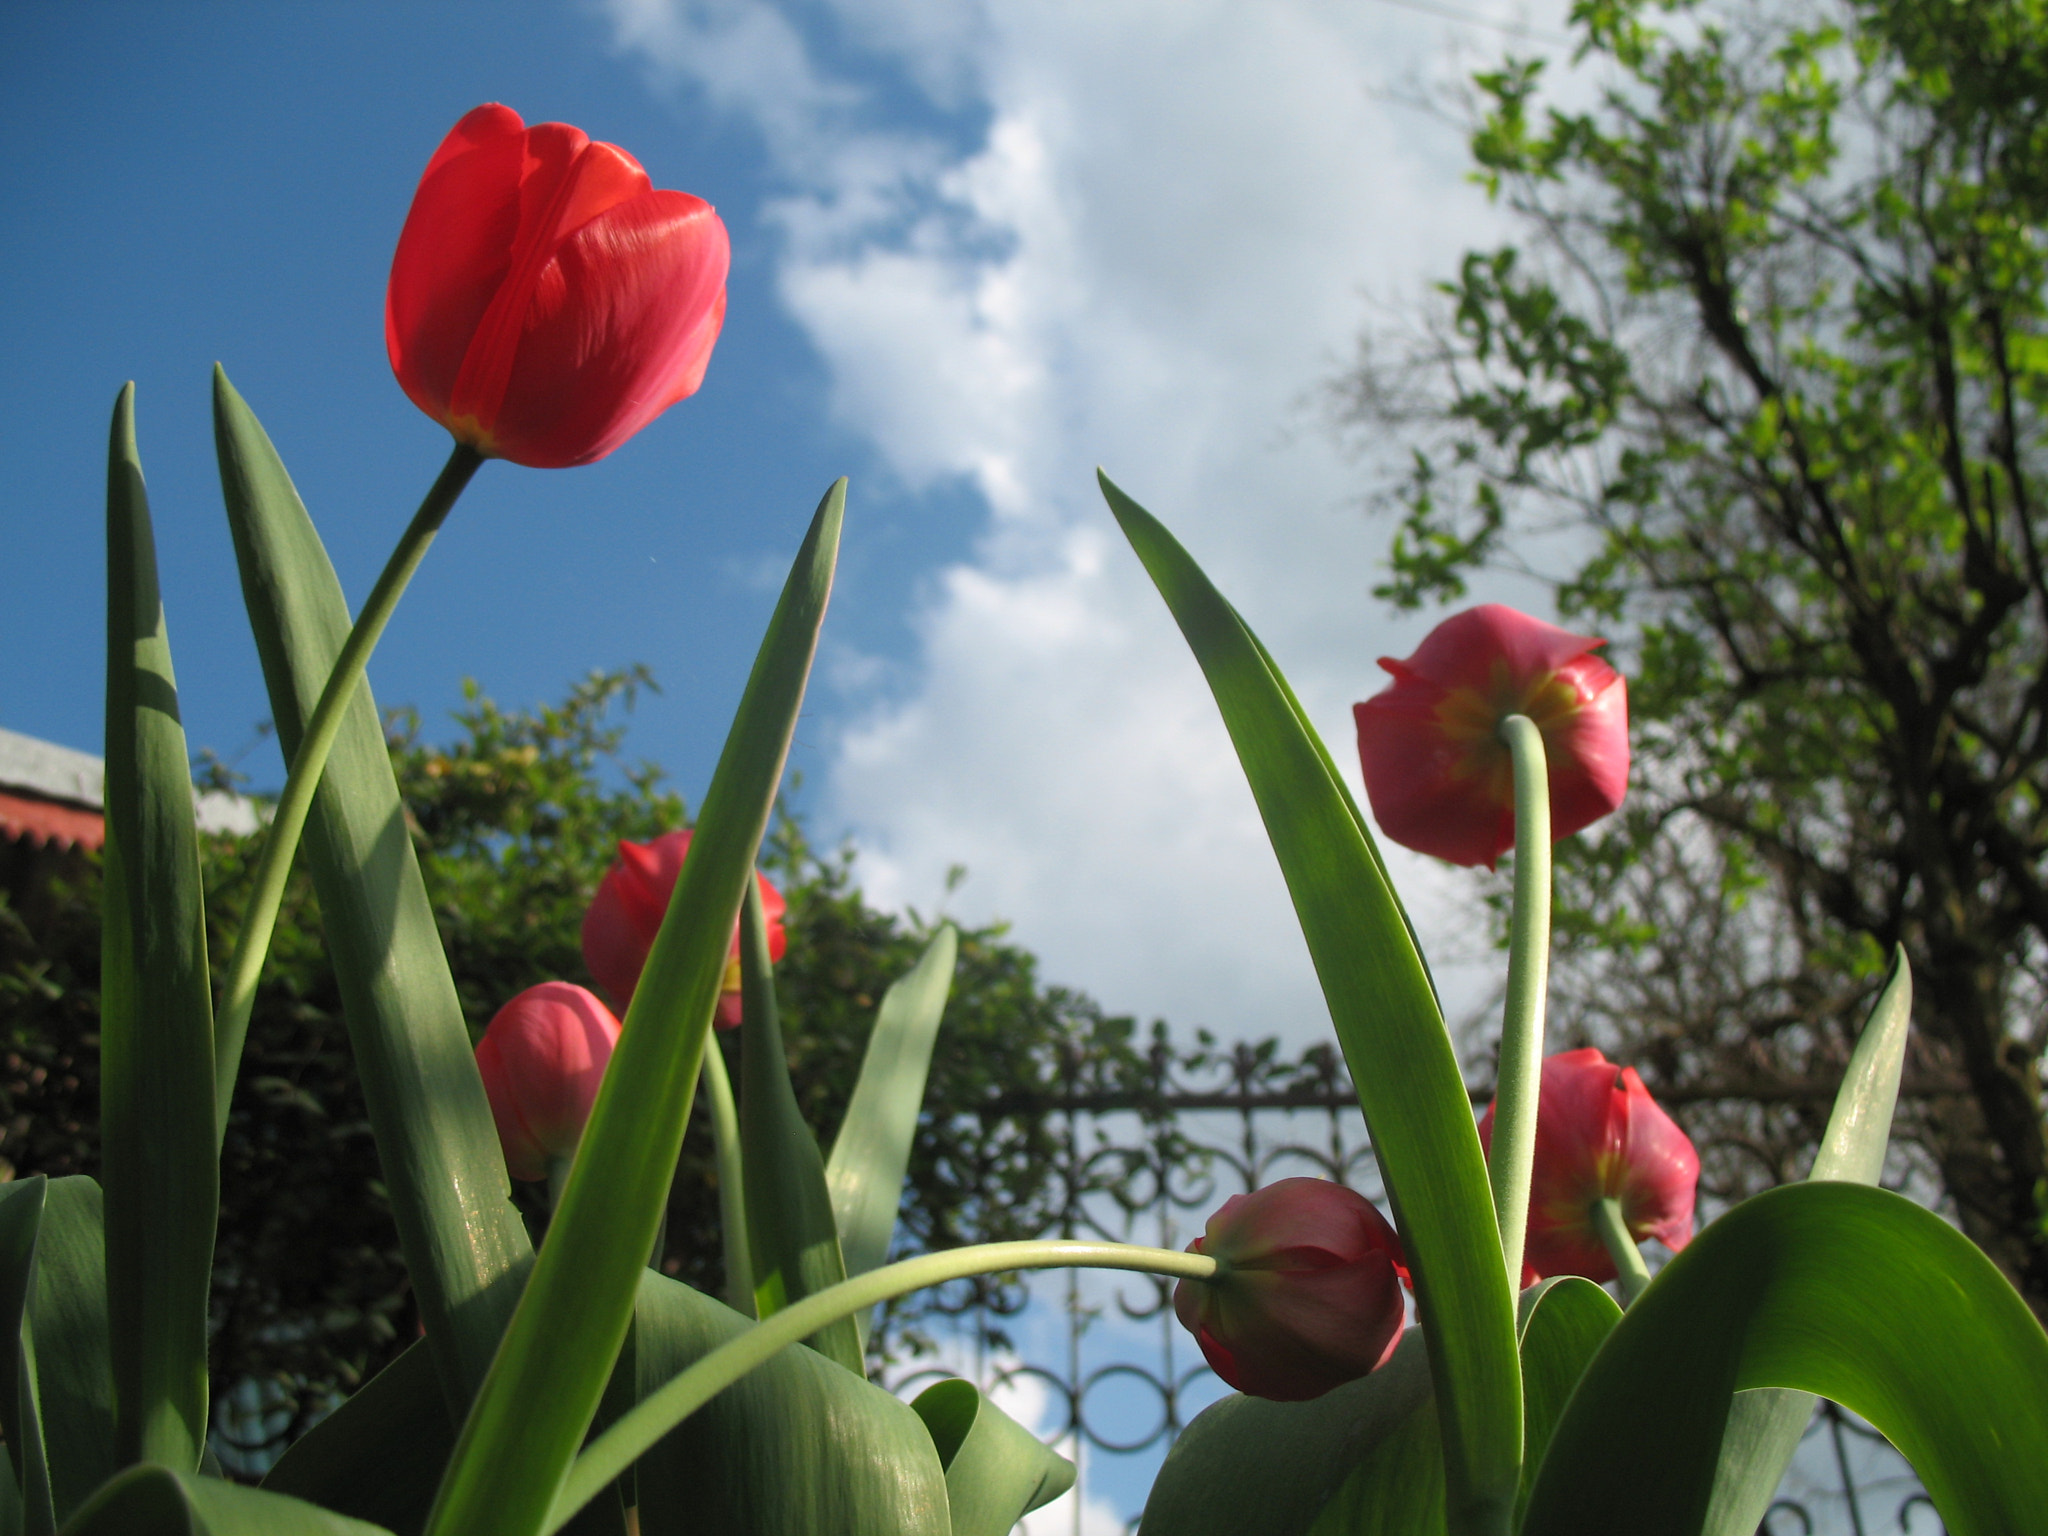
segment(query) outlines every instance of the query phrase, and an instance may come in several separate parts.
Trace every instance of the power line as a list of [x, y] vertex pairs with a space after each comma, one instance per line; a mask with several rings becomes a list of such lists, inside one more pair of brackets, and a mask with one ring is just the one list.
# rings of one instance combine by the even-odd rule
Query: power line
[[1460, 23], [1484, 28], [1558, 46], [1568, 46], [1574, 41], [1567, 36], [1519, 23], [1503, 22], [1472, 13], [1430, 3], [1430, 0], [1378, 0], [1383, 4]]

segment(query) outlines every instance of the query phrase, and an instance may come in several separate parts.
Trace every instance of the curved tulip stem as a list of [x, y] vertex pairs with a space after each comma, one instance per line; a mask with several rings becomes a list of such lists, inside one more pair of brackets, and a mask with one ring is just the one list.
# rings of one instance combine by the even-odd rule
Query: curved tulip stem
[[733, 1090], [716, 1034], [706, 1041], [701, 1077], [713, 1122], [727, 1301], [734, 1309], [749, 1317], [754, 1315], [753, 1275], [745, 1212], [741, 1132]]
[[1216, 1274], [1217, 1260], [1200, 1254], [1114, 1243], [1044, 1240], [985, 1244], [917, 1257], [874, 1269], [797, 1301], [692, 1364], [613, 1423], [577, 1457], [542, 1529], [545, 1536], [561, 1528], [577, 1511], [669, 1431], [720, 1392], [783, 1350], [832, 1323], [900, 1295], [974, 1275], [1038, 1268], [1104, 1268], [1205, 1280]]
[[272, 938], [291, 865], [319, 781], [368, 658], [432, 540], [484, 458], [472, 448], [458, 443], [396, 546], [337, 655], [325, 687], [308, 721], [273, 815], [215, 1021], [217, 1141], [224, 1137], [232, 1094], [262, 966]]
[[1617, 1268], [1624, 1307], [1631, 1305], [1650, 1283], [1651, 1277], [1637, 1244], [1628, 1231], [1618, 1200], [1611, 1197], [1594, 1202], [1589, 1213], [1593, 1224], [1612, 1257]]
[[1551, 824], [1546, 755], [1540, 731], [1527, 716], [1511, 715], [1502, 722], [1498, 732], [1510, 751], [1513, 768], [1516, 840], [1509, 965], [1489, 1155], [1489, 1177], [1510, 1293], [1519, 1292], [1533, 1167], [1536, 1112], [1540, 1089], [1551, 918]]

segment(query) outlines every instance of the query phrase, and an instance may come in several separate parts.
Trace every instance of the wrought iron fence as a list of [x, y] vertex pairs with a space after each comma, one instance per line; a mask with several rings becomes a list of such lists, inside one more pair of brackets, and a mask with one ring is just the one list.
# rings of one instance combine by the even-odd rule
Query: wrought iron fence
[[[1078, 1064], [1057, 1093], [1000, 1100], [983, 1113], [1042, 1113], [1058, 1126], [1059, 1219], [1048, 1234], [1185, 1246], [1227, 1196], [1299, 1173], [1338, 1180], [1379, 1201], [1385, 1195], [1354, 1092], [1334, 1049], [1320, 1046], [1290, 1060], [1271, 1042], [1177, 1051], [1163, 1035], [1154, 1037], [1147, 1084], [1104, 1088], [1085, 1082]], [[1076, 1492], [1025, 1522], [1030, 1536], [1106, 1536], [1136, 1530], [1145, 1492], [1180, 1429], [1225, 1391], [1172, 1316], [1169, 1282], [1098, 1271], [1068, 1271], [1010, 1287], [968, 1287], [944, 1306], [957, 1328], [936, 1361], [913, 1359], [884, 1374], [885, 1383], [906, 1393], [943, 1374], [967, 1374], [1079, 1462]], [[1912, 1471], [1883, 1437], [1850, 1414], [1823, 1403], [1759, 1536], [1877, 1536], [1886, 1531], [1935, 1536], [1943, 1529]], [[1751, 1098], [1746, 1084], [1696, 1085], [1673, 1100]], [[1778, 1085], [1774, 1096], [1832, 1098], [1833, 1085]]]
[[[1325, 1045], [1288, 1059], [1273, 1041], [1222, 1046], [1204, 1037], [1186, 1051], [1156, 1032], [1143, 1081], [1098, 1082], [1077, 1055], [1051, 1092], [1009, 1094], [959, 1112], [983, 1120], [1033, 1116], [1054, 1129], [1055, 1218], [1042, 1234], [1183, 1247], [1227, 1196], [1297, 1174], [1335, 1179], [1379, 1201], [1385, 1194], [1352, 1086], [1334, 1049]], [[1172, 1442], [1196, 1413], [1226, 1393], [1173, 1317], [1169, 1282], [1103, 1271], [1068, 1271], [1022, 1279], [964, 1282], [926, 1307], [910, 1329], [882, 1318], [876, 1347], [892, 1359], [878, 1379], [905, 1395], [942, 1376], [967, 1375], [1077, 1461], [1081, 1475], [1074, 1493], [1026, 1520], [1028, 1536], [1114, 1536], [1135, 1531], [1146, 1491]], [[1943, 1526], [1906, 1462], [1868, 1425], [1824, 1402], [1758, 1536], [1940, 1536]], [[217, 1402], [211, 1444], [230, 1471], [259, 1476], [331, 1404], [302, 1402], [284, 1383], [250, 1381]], [[1659, 1095], [1669, 1101], [1755, 1098], [1748, 1085], [1724, 1083]], [[1776, 1085], [1771, 1097], [1831, 1098], [1832, 1085]], [[1947, 1085], [1912, 1085], [1908, 1093], [1943, 1093]]]

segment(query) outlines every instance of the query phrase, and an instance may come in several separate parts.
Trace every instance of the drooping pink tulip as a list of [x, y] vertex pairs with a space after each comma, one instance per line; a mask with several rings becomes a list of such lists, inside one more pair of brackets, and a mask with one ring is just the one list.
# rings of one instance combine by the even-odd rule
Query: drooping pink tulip
[[475, 1051], [509, 1170], [515, 1179], [538, 1180], [548, 1176], [550, 1162], [573, 1156], [620, 1033], [620, 1024], [599, 999], [585, 988], [557, 980], [528, 988], [496, 1013]]
[[527, 126], [511, 109], [492, 103], [472, 110], [450, 132], [426, 167], [399, 239], [387, 291], [386, 344], [399, 383], [418, 407], [479, 453], [533, 467], [567, 467], [600, 459], [700, 385], [724, 318], [729, 250], [727, 231], [709, 204], [682, 191], [657, 190], [634, 156], [563, 123]]
[[1629, 759], [1624, 679], [1592, 652], [1605, 641], [1579, 636], [1499, 604], [1487, 604], [1454, 615], [1438, 625], [1406, 661], [1379, 660], [1395, 680], [1377, 696], [1353, 706], [1364, 780], [1375, 818], [1387, 836], [1412, 849], [1464, 865], [1492, 864], [1514, 844], [1513, 774], [1509, 749], [1499, 736], [1500, 723], [1510, 714], [1526, 714], [1541, 731], [1547, 757], [1553, 839], [1568, 836], [1618, 808], [1626, 791]]
[[1371, 1202], [1340, 1184], [1297, 1176], [1227, 1200], [1188, 1249], [1217, 1258], [1221, 1267], [1213, 1281], [1181, 1281], [1174, 1292], [1174, 1310], [1220, 1378], [1241, 1392], [1280, 1401], [1307, 1400], [1378, 1368], [1392, 1352], [1402, 1331], [1407, 1270], [1397, 1233]]
[[[1591, 1218], [1592, 1207], [1604, 1197], [1618, 1200], [1626, 1229], [1635, 1240], [1654, 1238], [1675, 1252], [1691, 1238], [1699, 1173], [1698, 1154], [1687, 1136], [1654, 1100], [1634, 1069], [1617, 1067], [1595, 1048], [1554, 1054], [1543, 1062], [1535, 1131], [1534, 1166], [1525, 1252], [1525, 1279], [1575, 1274], [1596, 1281], [1614, 1280], [1618, 1271]], [[1478, 1127], [1482, 1145], [1490, 1150], [1493, 1113], [1490, 1105]]]
[[[647, 843], [621, 841], [618, 857], [605, 875], [585, 915], [581, 931], [582, 951], [591, 974], [622, 1011], [628, 1006], [666, 912], [693, 837], [688, 829], [661, 835]], [[787, 904], [778, 889], [759, 871], [755, 872], [762, 899], [771, 961], [779, 962], [786, 952], [787, 940], [783, 920]], [[730, 1029], [741, 1023], [739, 941], [736, 928], [715, 1018], [718, 1028]]]

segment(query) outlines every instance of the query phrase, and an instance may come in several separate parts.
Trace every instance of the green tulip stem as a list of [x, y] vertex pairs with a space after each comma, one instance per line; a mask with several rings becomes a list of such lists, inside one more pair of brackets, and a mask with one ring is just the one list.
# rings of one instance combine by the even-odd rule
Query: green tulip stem
[[1551, 823], [1546, 754], [1540, 731], [1528, 717], [1516, 713], [1503, 720], [1498, 732], [1512, 755], [1516, 839], [1509, 965], [1489, 1154], [1489, 1177], [1510, 1294], [1520, 1289], [1533, 1166], [1537, 1107], [1540, 1091], [1551, 920]]
[[573, 1157], [552, 1157], [548, 1160], [546, 1181], [548, 1194], [548, 1209], [551, 1214], [558, 1204], [573, 1164]]
[[706, 1041], [701, 1078], [713, 1120], [727, 1302], [744, 1316], [754, 1316], [753, 1277], [745, 1211], [741, 1130], [732, 1085], [716, 1033]]
[[1607, 1197], [1596, 1202], [1588, 1209], [1592, 1223], [1613, 1259], [1618, 1272], [1624, 1308], [1631, 1305], [1650, 1283], [1651, 1277], [1637, 1244], [1628, 1231], [1618, 1199]]
[[1104, 1242], [1041, 1240], [984, 1244], [916, 1257], [874, 1269], [798, 1300], [701, 1358], [620, 1417], [576, 1458], [542, 1529], [549, 1536], [674, 1427], [722, 1391], [778, 1353], [832, 1323], [900, 1295], [976, 1275], [1045, 1268], [1100, 1268], [1204, 1280], [1216, 1274], [1217, 1260], [1200, 1254]]
[[458, 443], [396, 546], [344, 642], [291, 763], [285, 787], [274, 812], [216, 1018], [215, 1053], [217, 1141], [224, 1138], [232, 1094], [262, 968], [272, 938], [290, 870], [318, 784], [367, 661], [428, 547], [484, 458], [472, 448]]

